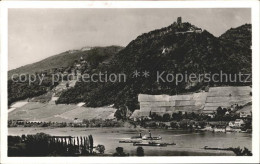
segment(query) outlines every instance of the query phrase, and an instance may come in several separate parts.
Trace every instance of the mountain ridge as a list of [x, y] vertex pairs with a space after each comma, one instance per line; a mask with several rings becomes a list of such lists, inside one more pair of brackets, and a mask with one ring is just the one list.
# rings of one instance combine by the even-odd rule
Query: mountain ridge
[[[220, 37], [216, 37], [206, 30], [203, 30], [189, 23], [174, 22], [174, 23], [166, 27], [142, 34], [132, 41], [124, 48], [115, 53], [112, 58], [108, 61], [108, 64], [95, 66], [95, 69], [83, 69], [82, 72], [96, 73], [105, 70], [109, 73], [124, 73], [130, 77], [135, 70], [143, 71], [146, 70], [150, 72], [160, 71], [164, 71], [176, 73], [185, 73], [185, 72], [198, 74], [208, 72], [214, 73], [223, 70], [231, 74], [235, 74], [241, 71], [247, 73], [251, 73], [252, 69], [250, 43], [246, 45], [246, 40], [251, 38], [250, 32], [246, 32], [238, 38], [239, 42], [235, 42], [231, 39], [236, 37], [236, 32], [239, 36], [240, 29], [225, 32]], [[113, 104], [118, 108], [124, 107], [133, 111], [139, 107], [137, 99], [137, 95], [141, 93], [146, 94], [167, 94], [171, 95], [204, 90], [206, 86], [225, 85], [249, 85], [251, 84], [235, 83], [234, 84], [226, 83], [221, 84], [215, 83], [201, 83], [191, 84], [184, 81], [178, 85], [170, 83], [156, 83], [156, 75], [152, 75], [147, 79], [142, 78], [136, 79], [130, 79], [124, 83], [87, 83], [77, 82], [74, 88], [70, 88], [62, 93], [56, 103], [62, 103], [67, 104], [71, 103], [86, 102], [86, 106], [93, 107], [98, 107]], [[241, 28], [245, 31], [250, 30], [247, 28]]]
[[[158, 70], [172, 71], [176, 73], [185, 73], [186, 70], [189, 73], [202, 73], [209, 72], [216, 73], [222, 70], [226, 71], [226, 73], [235, 74], [242, 70], [245, 72], [251, 73], [251, 52], [250, 47], [237, 45], [227, 39], [223, 39], [221, 40], [210, 33], [206, 30], [195, 32], [194, 31], [188, 32], [190, 27], [194, 26], [186, 22], [183, 28], [179, 28], [179, 23], [174, 23], [175, 27], [171, 25], [167, 27], [140, 35], [136, 39], [132, 41], [123, 49], [115, 55], [110, 64], [110, 67], [107, 68], [108, 72], [118, 73], [123, 72], [129, 77], [136, 70], [154, 72]], [[129, 79], [125, 84], [119, 83], [114, 84], [110, 83], [106, 84], [89, 84], [86, 87], [84, 83], [78, 83], [75, 87], [62, 94], [57, 103], [63, 103], [67, 102], [72, 103], [77, 103], [77, 101], [82, 101], [86, 102], [87, 106], [96, 107], [111, 104], [115, 104], [116, 107], [125, 106], [131, 110], [137, 109], [139, 107], [137, 99], [137, 95], [140, 93], [149, 94], [167, 94], [171, 95], [200, 90], [206, 86], [223, 85], [232, 85], [228, 83], [220, 84], [211, 83], [209, 84], [199, 83], [187, 89], [187, 83], [182, 83], [177, 86], [169, 83], [157, 84], [155, 76], [151, 75], [149, 79], [139, 78], [141, 79]], [[235, 83], [234, 85], [246, 85], [241, 83]], [[80, 98], [75, 101], [74, 96]], [[167, 52], [163, 53], [166, 48]], [[173, 28], [172, 31], [168, 29]]]
[[[109, 51], [109, 49], [114, 49], [115, 53], [116, 52], [122, 49], [124, 47], [119, 46], [111, 45], [113, 46], [102, 47], [98, 46], [94, 47], [83, 47], [80, 49], [74, 50], [70, 50], [51, 56], [37, 62], [25, 65], [8, 71], [8, 77], [10, 78], [11, 75], [16, 73], [17, 74], [25, 73], [26, 74], [34, 74], [35, 72], [39, 72], [50, 69], [55, 68], [65, 67], [69, 67], [73, 65], [76, 59], [77, 60], [81, 58], [79, 57], [84, 57], [93, 51], [97, 49], [103, 49], [104, 53], [108, 53]], [[107, 55], [114, 55], [113, 52], [110, 54]]]

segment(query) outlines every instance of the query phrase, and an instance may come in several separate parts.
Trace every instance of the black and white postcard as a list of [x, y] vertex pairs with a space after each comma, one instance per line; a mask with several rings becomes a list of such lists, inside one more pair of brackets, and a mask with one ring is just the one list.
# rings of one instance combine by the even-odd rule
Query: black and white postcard
[[196, 162], [203, 163], [216, 162], [220, 163], [259, 162], [259, 1], [211, 1], [163, 1], [103, 2], [99, 1], [91, 2], [55, 1], [57, 2], [3, 2], [1, 8], [1, 150], [1, 163], [16, 163], [20, 162], [31, 163], [130, 163], [183, 163]]

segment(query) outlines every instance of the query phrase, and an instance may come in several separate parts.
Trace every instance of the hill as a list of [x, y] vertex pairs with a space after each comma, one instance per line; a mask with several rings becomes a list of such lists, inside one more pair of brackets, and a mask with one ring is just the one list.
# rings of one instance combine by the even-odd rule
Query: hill
[[40, 82], [39, 78], [33, 83], [29, 84], [28, 79], [28, 75], [27, 76], [27, 80], [23, 82], [16, 82], [9, 79], [8, 82], [8, 103], [9, 105], [16, 101], [23, 100], [29, 98], [31, 98], [45, 94], [50, 91], [60, 83], [58, 82], [52, 83], [52, 73], [62, 73], [70, 71], [71, 73], [72, 68], [75, 64], [79, 63], [80, 58], [82, 57], [82, 60], [87, 61], [88, 69], [95, 69], [101, 63], [110, 61], [116, 53], [122, 49], [122, 47], [116, 46], [110, 46], [108, 47], [96, 47], [89, 49], [91, 50], [86, 50], [86, 48], [80, 50], [68, 51], [45, 59], [41, 61], [12, 70], [8, 72], [8, 76], [11, 77], [11, 75], [16, 73], [19, 74], [23, 73], [27, 74], [32, 74], [36, 73], [39, 74], [43, 73], [45, 74], [43, 82], [40, 86], [39, 84]]
[[[139, 93], [154, 95], [166, 94], [171, 95], [191, 93], [203, 90], [212, 86], [232, 86], [251, 85], [251, 83], [237, 82], [216, 82], [211, 81], [207, 82], [199, 81], [194, 82], [188, 81], [183, 81], [178, 83], [158, 81], [156, 72], [161, 72], [170, 73], [174, 75], [179, 74], [183, 75], [192, 73], [197, 75], [202, 74], [209, 73], [213, 74], [222, 72], [233, 75], [239, 74], [239, 72], [251, 74], [252, 70], [251, 42], [251, 25], [245, 25], [235, 28], [229, 30], [219, 37], [215, 37], [209, 32], [187, 22], [182, 23], [178, 21], [166, 27], [142, 34], [128, 44], [124, 49], [114, 46], [102, 48], [92, 48], [91, 50], [69, 51], [63, 53], [36, 63], [9, 72], [9, 73], [20, 72], [25, 72], [30, 73], [47, 69], [47, 72], [53, 68], [63, 67], [67, 72], [71, 72], [78, 59], [83, 56], [90, 66], [80, 68], [80, 72], [92, 74], [106, 71], [108, 74], [112, 73], [116, 74], [123, 73], [128, 77], [126, 82], [90, 82], [86, 83], [82, 82], [77, 82], [74, 87], [69, 88], [61, 92], [56, 103], [61, 104], [70, 104], [74, 103], [85, 102], [87, 107], [99, 107], [113, 104], [117, 108], [134, 110], [139, 108], [138, 99], [137, 97]], [[34, 84], [30, 86], [23, 84], [8, 81], [8, 100], [9, 104], [15, 101], [41, 95], [46, 93], [59, 84], [51, 85], [47, 76], [44, 85], [38, 86]], [[140, 71], [140, 77], [132, 79], [134, 71]], [[149, 71], [149, 78], [144, 78], [142, 75], [143, 71]], [[161, 77], [166, 78], [166, 74]]]
[[[200, 74], [207, 73], [220, 73], [220, 71], [233, 75], [237, 74], [240, 72], [247, 73], [251, 73], [251, 55], [250, 42], [245, 43], [244, 39], [251, 39], [250, 28], [243, 28], [248, 26], [247, 25], [233, 29], [227, 32], [218, 38], [214, 36], [205, 30], [203, 31], [199, 28], [187, 22], [183, 23], [177, 23], [176, 22], [166, 27], [143, 34], [139, 36], [128, 44], [125, 48], [116, 54], [111, 61], [109, 67], [100, 67], [95, 71], [105, 70], [109, 73], [125, 73], [127, 77], [131, 77], [135, 69], [141, 72], [147, 70], [150, 74], [149, 78], [129, 78], [125, 83], [88, 83], [87, 86], [84, 82], [77, 83], [75, 87], [68, 90], [60, 96], [58, 103], [77, 103], [82, 101], [86, 102], [87, 106], [94, 107], [102, 106], [114, 103], [117, 108], [123, 107], [132, 110], [139, 108], [137, 99], [137, 95], [141, 93], [146, 94], [167, 94], [171, 95], [180, 94], [202, 90], [209, 86], [249, 85], [251, 84], [240, 82], [233, 83], [231, 82], [200, 82], [194, 83], [183, 81], [177, 85], [169, 82], [157, 82], [156, 71], [175, 74], [179, 73], [183, 74], [188, 73]], [[243, 38], [241, 33], [241, 27], [243, 30]], [[233, 38], [237, 38], [237, 41], [234, 42]]]
[[29, 74], [33, 74], [36, 72], [40, 72], [45, 70], [49, 70], [55, 68], [66, 68], [72, 66], [76, 60], [78, 60], [82, 57], [88, 61], [92, 63], [98, 63], [102, 62], [106, 60], [108, 61], [112, 58], [114, 54], [121, 50], [124, 47], [116, 46], [109, 46], [107, 47], [98, 47], [88, 48], [83, 48], [79, 50], [71, 50], [52, 56], [38, 62], [34, 63], [24, 66], [8, 71], [8, 77], [11, 77], [12, 74], [20, 74], [24, 73]]
[[227, 40], [233, 42], [234, 44], [238, 44], [240, 46], [251, 47], [252, 43], [252, 25], [250, 24], [245, 24], [236, 28], [232, 28], [227, 31], [219, 37], [222, 40]]

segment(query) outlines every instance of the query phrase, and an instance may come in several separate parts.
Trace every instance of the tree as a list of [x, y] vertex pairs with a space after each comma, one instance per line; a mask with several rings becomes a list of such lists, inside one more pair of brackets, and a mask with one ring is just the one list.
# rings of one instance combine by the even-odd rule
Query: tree
[[152, 112], [151, 117], [153, 120], [161, 121], [162, 120], [162, 116], [159, 115], [155, 113], [153, 113]]
[[123, 147], [117, 147], [116, 149], [116, 153], [113, 154], [113, 156], [124, 156], [128, 155], [124, 153]]
[[119, 120], [125, 120], [127, 116], [126, 117], [127, 113], [127, 109], [126, 106], [122, 105], [123, 106], [120, 106], [118, 110], [115, 112], [114, 116]]
[[253, 155], [251, 151], [245, 147], [244, 146], [243, 155], [248, 156], [252, 156]]
[[150, 112], [150, 116], [154, 121], [156, 119], [157, 115], [158, 114], [154, 113]]
[[186, 111], [184, 115], [182, 115], [183, 120], [184, 119], [188, 119], [188, 113]]
[[137, 102], [134, 100], [138, 98], [137, 97], [135, 93], [134, 92], [134, 91], [132, 87], [129, 87], [129, 92], [126, 93], [125, 105], [129, 110], [133, 112], [136, 108], [137, 110], [137, 106], [135, 102]]
[[137, 156], [144, 156], [144, 149], [141, 147], [137, 147]]
[[105, 146], [103, 145], [97, 145], [96, 149], [100, 154], [104, 154], [105, 148]]
[[222, 112], [223, 114], [222, 110], [223, 109], [219, 106], [217, 109], [217, 115], [223, 115]]
[[182, 112], [180, 111], [177, 113], [173, 113], [172, 115], [172, 119], [175, 120], [179, 121], [183, 119]]
[[197, 116], [193, 111], [191, 114], [191, 119], [196, 119], [197, 117]]
[[244, 150], [239, 147], [235, 148], [230, 148], [236, 155], [237, 156], [252, 156], [252, 152], [245, 147], [244, 146]]
[[88, 136], [89, 140], [89, 144], [90, 152], [92, 155], [93, 149], [93, 139], [92, 135], [90, 135]]
[[174, 120], [178, 120], [178, 113], [173, 113], [172, 116], [173, 121]]
[[178, 128], [178, 126], [177, 122], [171, 122], [170, 124], [171, 128]]
[[169, 113], [165, 113], [163, 116], [163, 121], [169, 121], [170, 119], [170, 114]]
[[205, 121], [201, 121], [200, 123], [199, 121], [199, 127], [200, 125], [202, 129], [203, 128], [205, 127], [207, 123]]
[[118, 108], [118, 111], [117, 109], [114, 115], [117, 119], [117, 120], [121, 120], [122, 119], [121, 112]]
[[32, 156], [47, 156], [49, 153], [48, 143], [50, 135], [43, 133], [38, 133], [35, 135], [27, 135], [26, 142], [25, 140], [26, 146], [26, 154]]
[[225, 108], [222, 109], [222, 114], [225, 115], [225, 114], [228, 110]]

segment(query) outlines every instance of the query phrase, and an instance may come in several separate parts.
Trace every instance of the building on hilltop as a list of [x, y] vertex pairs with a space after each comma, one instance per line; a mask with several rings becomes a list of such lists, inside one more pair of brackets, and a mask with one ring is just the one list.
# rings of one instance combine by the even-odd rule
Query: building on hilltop
[[173, 23], [173, 27], [177, 27], [179, 30], [175, 32], [175, 34], [179, 34], [194, 33], [201, 33], [202, 31], [202, 29], [190, 24], [191, 23], [186, 22], [182, 23], [182, 18], [180, 17], [177, 18], [177, 23], [175, 22]]
[[177, 23], [178, 25], [182, 24], [182, 17], [178, 17], [177, 19]]

